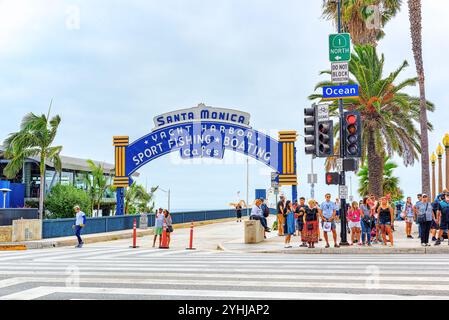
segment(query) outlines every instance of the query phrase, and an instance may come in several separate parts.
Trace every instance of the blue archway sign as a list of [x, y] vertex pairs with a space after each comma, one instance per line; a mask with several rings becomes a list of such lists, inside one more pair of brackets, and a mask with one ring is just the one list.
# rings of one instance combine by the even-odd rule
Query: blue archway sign
[[297, 199], [296, 151], [295, 147], [296, 131], [287, 131], [279, 132], [279, 141], [269, 136], [253, 129], [249, 125], [249, 114], [237, 110], [218, 108], [212, 108], [201, 104], [194, 108], [179, 110], [161, 115], [154, 118], [155, 128], [148, 134], [130, 144], [127, 136], [114, 136], [116, 172], [113, 185], [117, 187], [117, 215], [124, 214], [124, 189], [131, 184], [131, 175], [143, 166], [155, 159], [172, 152], [179, 152], [181, 157], [186, 159], [197, 158], [211, 158], [222, 159], [226, 149], [244, 154], [263, 163], [279, 173], [279, 185], [292, 185], [292, 199]]

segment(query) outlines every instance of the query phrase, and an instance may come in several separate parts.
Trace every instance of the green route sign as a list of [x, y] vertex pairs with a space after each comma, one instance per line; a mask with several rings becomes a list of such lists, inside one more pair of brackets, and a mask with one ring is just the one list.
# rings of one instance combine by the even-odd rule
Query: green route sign
[[349, 33], [341, 33], [337, 34], [329, 34], [329, 61], [334, 62], [351, 61], [351, 52], [350, 47], [351, 39]]

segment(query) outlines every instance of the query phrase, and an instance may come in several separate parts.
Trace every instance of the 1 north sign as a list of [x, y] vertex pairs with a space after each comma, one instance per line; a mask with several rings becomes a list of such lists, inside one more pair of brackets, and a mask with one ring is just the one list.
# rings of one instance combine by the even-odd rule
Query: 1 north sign
[[329, 34], [329, 60], [332, 62], [336, 62], [351, 61], [351, 54], [350, 45], [351, 39], [349, 33], [341, 33], [337, 34]]
[[323, 89], [323, 95], [322, 100], [331, 100], [349, 98], [357, 98], [359, 95], [359, 88], [357, 84], [356, 84], [351, 85], [329, 86], [324, 86]]

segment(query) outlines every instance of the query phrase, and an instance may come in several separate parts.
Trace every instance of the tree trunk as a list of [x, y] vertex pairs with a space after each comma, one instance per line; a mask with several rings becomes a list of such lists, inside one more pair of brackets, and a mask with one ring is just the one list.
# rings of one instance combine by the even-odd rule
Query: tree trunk
[[411, 37], [412, 39], [412, 47], [418, 78], [420, 97], [420, 115], [421, 143], [421, 169], [422, 191], [423, 193], [430, 194], [430, 183], [429, 160], [429, 147], [428, 140], [427, 113], [425, 93], [425, 80], [422, 54], [421, 13], [421, 0], [408, 0], [409, 16]]
[[383, 196], [383, 162], [384, 164], [383, 154], [378, 155], [378, 150], [376, 150], [375, 140], [374, 135], [374, 131], [370, 130], [368, 134], [368, 152], [367, 156], [368, 162], [368, 186], [369, 194], [373, 194], [377, 197]]
[[39, 202], [39, 219], [42, 220], [43, 220], [44, 203], [45, 187], [45, 171], [43, 172], [41, 172], [40, 179], [40, 183]]

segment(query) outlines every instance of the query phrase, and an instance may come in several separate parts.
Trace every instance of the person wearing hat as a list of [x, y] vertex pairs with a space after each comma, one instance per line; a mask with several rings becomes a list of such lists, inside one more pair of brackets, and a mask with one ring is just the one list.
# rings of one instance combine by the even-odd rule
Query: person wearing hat
[[434, 219], [433, 213], [433, 209], [431, 203], [429, 203], [428, 194], [422, 194], [422, 201], [416, 204], [417, 216], [417, 220], [421, 227], [421, 246], [430, 246], [429, 241], [430, 231], [432, 223]]
[[279, 236], [283, 236], [284, 234], [284, 227], [285, 221], [284, 214], [288, 213], [287, 212], [286, 205], [286, 200], [284, 195], [280, 195], [280, 200], [277, 204], [277, 218], [278, 230], [278, 234]]
[[449, 227], [449, 194], [448, 192], [444, 194], [444, 199], [438, 203], [437, 218], [437, 222], [440, 228], [439, 231], [437, 239], [435, 243], [435, 246], [440, 245], [443, 240], [443, 233], [448, 231]]
[[78, 248], [82, 248], [82, 247], [84, 243], [80, 235], [81, 233], [82, 227], [83, 229], [86, 223], [86, 217], [85, 213], [81, 210], [79, 206], [78, 205], [74, 207], [74, 209], [76, 213], [75, 224], [74, 223], [73, 227], [75, 230], [75, 234], [77, 238], [79, 244], [75, 247]]

